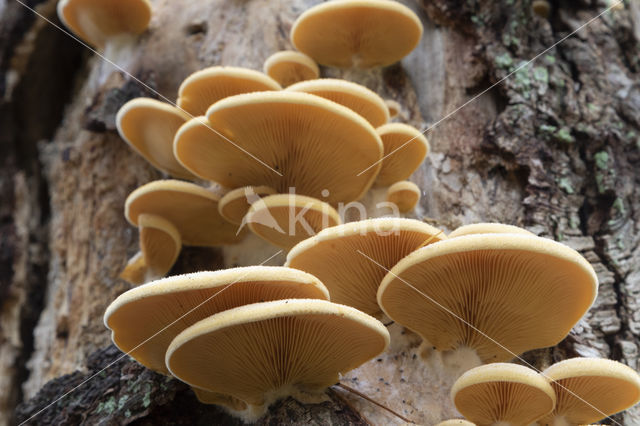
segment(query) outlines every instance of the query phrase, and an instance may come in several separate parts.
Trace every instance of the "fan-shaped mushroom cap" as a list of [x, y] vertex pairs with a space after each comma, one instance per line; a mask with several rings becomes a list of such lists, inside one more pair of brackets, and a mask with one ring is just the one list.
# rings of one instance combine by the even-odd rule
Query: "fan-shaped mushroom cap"
[[80, 38], [92, 46], [103, 49], [109, 38], [127, 34], [136, 35], [146, 31], [151, 17], [152, 9], [148, 0], [61, 0], [57, 7], [58, 16], [64, 25]]
[[319, 232], [323, 229], [341, 224], [341, 219], [337, 211], [328, 204], [315, 198], [291, 194], [277, 194], [265, 197], [253, 204], [245, 217], [245, 221], [254, 233], [265, 240], [279, 247], [289, 249], [301, 241]]
[[175, 262], [181, 250], [181, 238], [179, 232], [172, 223], [159, 216], [148, 214], [140, 214], [138, 220], [138, 225], [140, 236], [140, 252], [130, 260], [120, 277], [133, 284], [139, 284], [162, 277], [168, 273]]
[[411, 52], [417, 45], [422, 35], [423, 27], [418, 17], [408, 8], [394, 1], [380, 0], [342, 0], [322, 3], [307, 10], [295, 21], [291, 31], [291, 40], [295, 47], [321, 64], [339, 67], [355, 67], [366, 68], [389, 65], [398, 61]]
[[495, 363], [477, 367], [466, 372], [455, 382], [451, 394], [455, 405], [459, 412], [469, 420], [481, 426], [486, 425], [506, 424], [513, 425], [527, 425], [541, 418], [548, 413], [552, 411], [556, 401], [556, 397], [552, 388], [545, 378], [530, 368], [514, 364]]
[[138, 226], [138, 218], [140, 214], [147, 213], [162, 217], [170, 222], [178, 229], [184, 245], [201, 246], [211, 246], [235, 243], [241, 239], [236, 235], [237, 229], [221, 217], [218, 212], [219, 196], [208, 190], [192, 183], [173, 180], [161, 180], [148, 183], [134, 190], [127, 198], [125, 205], [125, 216], [131, 224]]
[[281, 86], [274, 80], [261, 72], [245, 68], [237, 67], [213, 66], [193, 73], [184, 80], [179, 88], [177, 105], [194, 116], [204, 115], [210, 106], [221, 99], [240, 94], [253, 92], [281, 90]]
[[261, 186], [255, 187], [251, 186], [247, 186], [242, 188], [238, 188], [227, 193], [221, 198], [218, 207], [219, 212], [221, 216], [231, 223], [241, 225], [242, 221], [252, 204], [264, 196], [276, 194], [275, 190], [267, 186]]
[[405, 213], [413, 210], [420, 200], [421, 192], [420, 188], [415, 183], [408, 181], [401, 181], [395, 183], [388, 188], [386, 199], [397, 206], [400, 212]]
[[535, 236], [532, 232], [517, 226], [498, 223], [478, 223], [461, 226], [449, 234], [449, 238], [453, 238], [465, 235], [478, 234], [498, 234], [511, 233]]
[[389, 317], [418, 333], [422, 338], [439, 351], [453, 350], [465, 346], [475, 349], [484, 363], [508, 360], [528, 350], [556, 345], [561, 341], [592, 304], [597, 294], [598, 281], [593, 268], [577, 251], [554, 241], [534, 236], [511, 234], [478, 234], [455, 237], [417, 250], [400, 261], [385, 277], [378, 291], [378, 303]]
[[450, 419], [452, 420], [447, 420], [439, 423], [435, 426], [476, 426], [475, 423], [462, 419]]
[[429, 151], [429, 144], [425, 136], [420, 131], [413, 127], [402, 123], [389, 123], [377, 128], [376, 130], [380, 136], [384, 147], [384, 154], [382, 162], [382, 166], [375, 182], [376, 186], [387, 186], [406, 179], [422, 164]]
[[[379, 169], [379, 165], [358, 176], [362, 170], [379, 160], [382, 155], [382, 143], [372, 126], [362, 117], [345, 107], [314, 95], [290, 91], [279, 91], [238, 95], [221, 100], [208, 109], [208, 122], [200, 118], [192, 119], [180, 128], [174, 142], [174, 152], [181, 163], [195, 174], [231, 188], [266, 185], [286, 194], [293, 186], [298, 194], [321, 198], [324, 189], [330, 191], [326, 201], [332, 204], [356, 200], [366, 193]], [[235, 143], [233, 144], [211, 131], [207, 124]]]
[[386, 349], [389, 343], [389, 333], [379, 321], [353, 308], [321, 300], [298, 300], [257, 303], [222, 312], [195, 324], [176, 336], [167, 351], [166, 362], [171, 374], [190, 385], [216, 392], [227, 393], [254, 406], [266, 405], [281, 397], [303, 393], [317, 394], [339, 381], [339, 375], [357, 367]]
[[389, 112], [383, 99], [374, 92], [362, 85], [345, 80], [337, 79], [315, 79], [301, 82], [288, 87], [287, 90], [308, 93], [327, 99], [347, 107], [360, 115], [364, 118], [374, 127], [378, 127], [388, 122], [389, 118]]
[[542, 420], [543, 424], [553, 424], [554, 419], [562, 419], [569, 424], [586, 424], [600, 421], [606, 417], [627, 409], [640, 402], [640, 377], [636, 371], [626, 365], [612, 360], [593, 358], [573, 358], [555, 364], [546, 369], [543, 374], [550, 382], [557, 395], [557, 403], [553, 412]]
[[280, 51], [270, 56], [264, 63], [264, 72], [277, 82], [283, 87], [286, 87], [301, 81], [315, 79], [319, 78], [319, 69], [317, 64], [308, 56], [302, 53], [294, 51]]
[[398, 218], [377, 218], [341, 225], [323, 230], [317, 235], [298, 244], [289, 252], [285, 265], [308, 272], [319, 278], [327, 286], [334, 302], [352, 306], [368, 314], [376, 315], [381, 312], [376, 299], [376, 292], [388, 269], [394, 266], [399, 260], [420, 247], [427, 241], [437, 242], [447, 237], [440, 230], [417, 220]]
[[106, 326], [112, 330], [112, 339], [118, 348], [132, 356], [140, 363], [151, 369], [162, 372], [167, 372], [164, 360], [166, 350], [173, 338], [184, 329], [201, 320], [219, 312], [247, 304], [271, 300], [302, 298], [328, 299], [329, 295], [326, 289], [318, 279], [301, 271], [280, 267], [252, 266], [212, 272], [201, 272], [171, 277], [145, 284], [123, 293], [107, 308], [104, 319]]
[[135, 151], [142, 156], [156, 168], [175, 177], [192, 180], [197, 178], [182, 166], [176, 159], [173, 153], [173, 140], [177, 131], [189, 118], [187, 114], [167, 103], [148, 98], [137, 98], [128, 102], [120, 108], [116, 117], [116, 123], [119, 134], [131, 147]]
[[402, 111], [402, 107], [397, 101], [389, 99], [385, 99], [385, 103], [389, 112], [389, 118], [392, 119], [396, 118], [400, 113]]

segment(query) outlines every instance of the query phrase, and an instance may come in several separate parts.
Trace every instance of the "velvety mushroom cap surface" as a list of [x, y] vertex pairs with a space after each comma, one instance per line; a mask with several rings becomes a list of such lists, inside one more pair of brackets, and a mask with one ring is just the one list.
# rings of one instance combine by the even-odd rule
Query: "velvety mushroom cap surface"
[[221, 99], [235, 95], [254, 92], [280, 90], [281, 86], [274, 80], [261, 72], [245, 68], [235, 67], [214, 66], [194, 72], [184, 80], [179, 89], [177, 105], [194, 116], [204, 115], [210, 106]]
[[[436, 242], [446, 238], [440, 230], [417, 220], [397, 218], [377, 218], [358, 222], [354, 222], [326, 229], [315, 236], [299, 243], [289, 252], [285, 265], [308, 272], [319, 278], [328, 287], [333, 302], [351, 306], [369, 314], [379, 314], [380, 310], [376, 298], [377, 290], [388, 269], [392, 268], [399, 260], [420, 247], [427, 241]], [[366, 257], [372, 258], [375, 262]]]
[[509, 424], [514, 425], [527, 425], [539, 419], [553, 410], [556, 399], [554, 392], [547, 380], [535, 371], [523, 366], [513, 364], [495, 363], [474, 368], [463, 374], [454, 384], [451, 394], [455, 405], [459, 412], [467, 419], [479, 425]]
[[184, 245], [201, 246], [211, 246], [223, 244], [233, 244], [241, 239], [236, 235], [237, 227], [229, 223], [218, 214], [218, 206], [219, 196], [210, 191], [195, 184], [173, 180], [161, 180], [151, 182], [136, 189], [128, 196], [125, 205], [125, 216], [130, 223], [137, 226], [139, 215], [145, 213], [153, 214], [162, 217], [170, 222], [178, 229]]
[[309, 197], [292, 194], [278, 194], [268, 196], [253, 204], [246, 216], [246, 221], [250, 229], [257, 235], [276, 246], [289, 249], [301, 241], [315, 235], [323, 229], [341, 224], [341, 219], [337, 211], [330, 205], [320, 200]]
[[221, 198], [218, 207], [220, 215], [232, 224], [240, 225], [244, 217], [253, 203], [264, 196], [276, 194], [275, 190], [266, 186], [252, 187], [254, 186], [246, 186], [248, 187], [238, 188], [227, 193]]
[[107, 327], [112, 330], [112, 341], [122, 350], [150, 369], [166, 373], [165, 353], [170, 343], [176, 335], [186, 328], [205, 318], [222, 311], [247, 304], [272, 300], [300, 298], [317, 299], [328, 299], [328, 292], [318, 279], [300, 271], [282, 267], [253, 266], [212, 272], [201, 272], [171, 277], [145, 284], [123, 293], [107, 308], [104, 319]]
[[385, 350], [389, 343], [389, 334], [383, 324], [371, 317], [350, 307], [320, 300], [298, 300], [257, 303], [222, 312], [197, 323], [176, 336], [167, 351], [166, 362], [171, 374], [190, 385], [216, 392], [224, 392], [253, 405], [261, 405], [273, 398], [282, 397], [298, 391], [317, 393], [338, 382], [340, 374], [357, 367]]
[[81, 39], [94, 47], [103, 48], [109, 39], [116, 36], [128, 34], [135, 35], [145, 32], [151, 18], [152, 9], [148, 0], [61, 0], [58, 4], [57, 9], [59, 18], [64, 24], [68, 28]]
[[504, 233], [515, 234], [520, 234], [534, 236], [536, 235], [531, 232], [517, 226], [498, 223], [479, 223], [475, 224], [466, 225], [459, 227], [449, 234], [449, 238], [454, 238], [459, 236], [475, 234], [500, 234]]
[[288, 87], [287, 90], [308, 93], [327, 99], [347, 107], [357, 113], [364, 118], [375, 128], [379, 127], [388, 122], [389, 118], [389, 112], [383, 99], [374, 92], [362, 85], [345, 80], [337, 79], [316, 79], [298, 83]]
[[142, 156], [156, 168], [178, 178], [193, 180], [195, 176], [183, 167], [176, 159], [173, 153], [173, 140], [177, 131], [189, 118], [187, 114], [167, 103], [148, 98], [136, 98], [126, 103], [118, 112], [116, 118], [116, 123], [119, 134], [131, 147], [135, 151]]
[[420, 200], [421, 192], [420, 188], [415, 183], [408, 181], [401, 181], [390, 186], [387, 191], [387, 195], [386, 199], [397, 206], [400, 212], [405, 213], [414, 209]]
[[401, 260], [385, 277], [378, 291], [378, 302], [385, 313], [391, 318], [414, 331], [439, 351], [453, 350], [464, 346], [474, 348], [483, 362], [505, 361], [528, 350], [556, 345], [561, 341], [592, 304], [596, 297], [598, 283], [596, 275], [590, 264], [575, 250], [554, 241], [533, 236], [513, 234], [480, 234], [460, 236], [436, 243], [418, 250]]
[[429, 151], [429, 144], [425, 136], [417, 129], [411, 126], [401, 123], [389, 123], [377, 128], [376, 130], [380, 136], [384, 147], [384, 154], [382, 162], [382, 166], [375, 182], [376, 186], [387, 186], [406, 179], [421, 165]]
[[[174, 152], [181, 163], [198, 176], [217, 182], [229, 188], [266, 185], [281, 193], [288, 193], [290, 187], [296, 188], [296, 193], [320, 199], [325, 188], [330, 194], [324, 200], [331, 204], [356, 200], [365, 194], [380, 168], [374, 167], [357, 176], [363, 170], [380, 159], [382, 155], [382, 144], [374, 128], [362, 117], [345, 107], [314, 95], [290, 91], [256, 93], [233, 96], [217, 102], [207, 111], [208, 121], [198, 118], [190, 120], [178, 131], [174, 144]], [[230, 140], [226, 140], [206, 127], [207, 123]], [[256, 158], [268, 165], [260, 163]]]
[[161, 217], [149, 214], [140, 214], [138, 220], [141, 256], [136, 255], [130, 262], [120, 276], [124, 279], [134, 284], [138, 284], [161, 277], [167, 274], [175, 262], [181, 250], [181, 238], [179, 232], [172, 223]]
[[573, 358], [555, 364], [546, 369], [543, 374], [550, 382], [557, 395], [557, 403], [553, 413], [543, 419], [543, 423], [552, 423], [554, 418], [563, 419], [570, 424], [586, 424], [600, 421], [606, 417], [624, 410], [640, 402], [640, 377], [636, 371], [626, 365], [612, 360], [593, 358]]
[[326, 2], [311, 8], [298, 17], [291, 30], [291, 40], [295, 47], [312, 58], [320, 64], [339, 67], [355, 67], [365, 68], [388, 65], [397, 62], [412, 51], [417, 45], [422, 35], [423, 27], [418, 17], [408, 8], [394, 1], [380, 0], [343, 0]]
[[264, 72], [284, 87], [306, 80], [317, 79], [319, 76], [319, 69], [317, 64], [308, 56], [302, 53], [293, 51], [281, 51], [270, 56], [264, 63]]

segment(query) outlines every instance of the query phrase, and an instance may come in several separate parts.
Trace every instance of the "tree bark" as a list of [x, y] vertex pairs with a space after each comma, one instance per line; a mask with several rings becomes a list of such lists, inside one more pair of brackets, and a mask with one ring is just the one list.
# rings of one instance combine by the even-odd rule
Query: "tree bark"
[[[123, 219], [124, 198], [136, 187], [162, 176], [123, 143], [115, 130], [115, 113], [127, 100], [139, 96], [176, 98], [179, 83], [194, 70], [221, 64], [259, 69], [271, 53], [292, 47], [287, 36], [296, 17], [318, 0], [203, 0], [196, 2], [153, 1], [154, 14], [149, 31], [112, 58], [119, 70], [13, 0], [0, 0], [0, 198], [0, 389], [0, 424], [29, 420], [33, 424], [188, 424], [235, 423], [222, 409], [198, 404], [186, 386], [148, 371], [110, 346], [110, 337], [101, 320], [106, 306], [129, 286], [117, 276], [137, 248], [137, 232]], [[555, 0], [548, 20], [532, 14], [530, 0], [402, 0], [420, 15], [426, 29], [419, 47], [398, 65], [369, 71], [321, 69], [324, 77], [343, 77], [367, 86], [383, 97], [397, 100], [403, 107], [400, 120], [421, 128], [433, 127], [427, 134], [433, 151], [412, 178], [426, 193], [414, 215], [448, 230], [477, 220], [519, 224], [539, 235], [559, 240], [581, 252], [596, 268], [601, 285], [596, 304], [559, 346], [524, 354], [537, 368], [576, 355], [614, 358], [638, 369], [640, 318], [640, 0], [626, 1], [624, 10], [607, 12], [571, 37], [547, 49], [607, 8], [604, 0]], [[290, 400], [276, 404], [261, 423], [378, 424], [393, 421], [378, 410], [364, 410], [357, 400], [334, 389], [326, 403], [306, 406]], [[206, 269], [220, 269], [240, 262], [237, 249], [185, 249], [171, 274]], [[55, 0], [33, 1], [27, 3], [56, 24]], [[278, 250], [254, 242], [250, 247], [256, 264]], [[624, 425], [640, 424], [639, 408], [614, 418]], [[435, 418], [413, 406], [403, 413], [426, 424]], [[401, 409], [411, 394], [380, 401]], [[396, 354], [383, 361], [401, 363]], [[516, 70], [535, 56], [535, 62]], [[74, 390], [41, 412], [48, 404]]]

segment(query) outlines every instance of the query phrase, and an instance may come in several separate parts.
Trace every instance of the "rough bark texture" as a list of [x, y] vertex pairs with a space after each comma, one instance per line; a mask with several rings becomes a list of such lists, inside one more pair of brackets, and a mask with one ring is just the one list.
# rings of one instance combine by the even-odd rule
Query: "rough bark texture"
[[[296, 17], [316, 0], [205, 0], [194, 2], [155, 0], [152, 26], [136, 43], [117, 52], [110, 58], [128, 72], [114, 68], [13, 0], [0, 0], [0, 255], [0, 424], [10, 422], [17, 403], [23, 401], [12, 420], [24, 421], [76, 385], [80, 387], [31, 420], [33, 424], [192, 424], [233, 423], [222, 410], [197, 404], [187, 387], [145, 370], [113, 348], [101, 319], [106, 305], [129, 286], [116, 276], [137, 247], [137, 232], [125, 222], [122, 212], [126, 195], [137, 186], [161, 176], [119, 140], [113, 118], [120, 105], [137, 95], [157, 97], [131, 75], [173, 101], [181, 81], [194, 70], [219, 64], [261, 68], [264, 59], [277, 50], [291, 48], [287, 33]], [[624, 10], [608, 13], [512, 75], [515, 69], [604, 10], [605, 2], [593, 0], [555, 1], [549, 20], [532, 15], [529, 0], [432, 0], [407, 2], [422, 18], [426, 29], [420, 46], [400, 64], [372, 71], [323, 69], [323, 76], [341, 76], [365, 85], [404, 106], [401, 120], [422, 128], [437, 124], [428, 134], [433, 152], [412, 179], [426, 191], [416, 215], [447, 229], [475, 221], [498, 221], [523, 225], [537, 234], [559, 240], [583, 253], [593, 263], [601, 282], [597, 303], [560, 346], [527, 354], [524, 358], [539, 367], [575, 355], [610, 357], [638, 368], [640, 320], [640, 1], [630, 0]], [[360, 424], [359, 405], [347, 405], [341, 393], [331, 392], [331, 402], [307, 407], [290, 400], [277, 404], [262, 423]], [[186, 249], [172, 273], [217, 268], [236, 263], [225, 250]], [[56, 23], [54, 0], [28, 2]], [[640, 409], [614, 418], [625, 425], [640, 424]], [[460, 106], [506, 76], [507, 80], [458, 111]], [[277, 251], [262, 245], [263, 257], [255, 256], [258, 263]], [[386, 423], [386, 418], [366, 414], [370, 423]]]

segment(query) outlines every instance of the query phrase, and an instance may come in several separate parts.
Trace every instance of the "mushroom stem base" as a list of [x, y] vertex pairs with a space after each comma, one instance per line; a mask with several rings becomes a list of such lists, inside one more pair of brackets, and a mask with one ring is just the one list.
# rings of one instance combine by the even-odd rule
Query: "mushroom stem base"
[[437, 351], [429, 342], [424, 341], [420, 348], [420, 353], [425, 362], [431, 367], [442, 371], [447, 375], [451, 377], [454, 381], [466, 371], [483, 364], [475, 349], [465, 346], [459, 347], [453, 350], [445, 351]]
[[316, 404], [328, 401], [330, 400], [324, 389], [317, 391], [302, 390], [295, 386], [288, 385], [265, 395], [263, 404], [253, 404], [247, 403], [245, 410], [238, 410], [224, 403], [220, 405], [231, 415], [240, 419], [244, 422], [249, 424], [254, 423], [266, 414], [269, 406], [280, 400], [290, 397], [304, 404]]
[[554, 426], [569, 426], [572, 424], [563, 416], [556, 416], [552, 421], [551, 425]]

